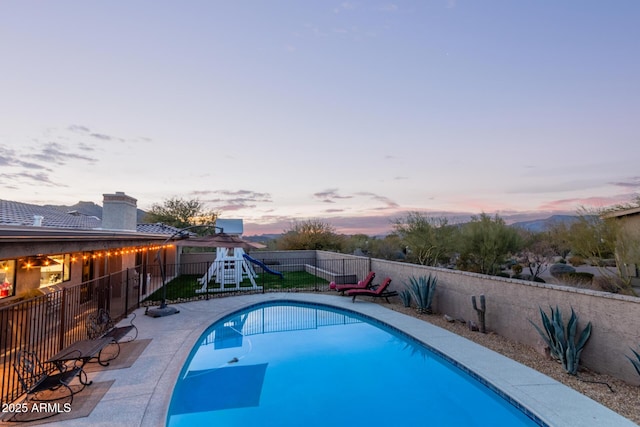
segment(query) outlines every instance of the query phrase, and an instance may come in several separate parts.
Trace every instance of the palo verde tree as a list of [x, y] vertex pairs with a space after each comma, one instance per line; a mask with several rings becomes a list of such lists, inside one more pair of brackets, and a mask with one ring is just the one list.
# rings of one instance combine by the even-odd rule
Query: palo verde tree
[[302, 221], [297, 221], [292, 223], [289, 229], [285, 230], [284, 235], [278, 239], [277, 244], [278, 249], [283, 250], [321, 250], [340, 251], [344, 243], [344, 237], [336, 233], [334, 227], [327, 223], [319, 219], [310, 219]]
[[201, 201], [197, 199], [186, 200], [182, 198], [173, 197], [166, 200], [161, 204], [153, 204], [151, 208], [147, 213], [144, 219], [146, 223], [153, 223], [160, 222], [181, 229], [194, 225], [214, 223], [219, 214], [218, 212], [206, 209]]
[[497, 274], [500, 270], [500, 265], [504, 263], [508, 255], [512, 254], [518, 251], [521, 245], [520, 239], [516, 230], [506, 225], [503, 219], [496, 214], [493, 218], [483, 212], [480, 216], [473, 216], [471, 221], [463, 225], [461, 232], [461, 250], [458, 267], [463, 270], [472, 271], [485, 274]]
[[449, 260], [452, 254], [454, 245], [456, 228], [448, 224], [448, 219], [441, 217], [430, 217], [425, 215], [420, 212], [415, 211], [408, 213], [406, 217], [396, 219], [393, 224], [394, 230], [399, 236], [406, 247], [407, 251], [407, 260], [423, 265], [427, 265], [436, 266], [440, 262]]
[[[623, 291], [627, 293], [634, 294], [631, 284], [631, 278], [627, 269], [628, 265], [640, 263], [640, 233], [624, 230], [621, 223], [613, 213], [629, 207], [625, 205], [606, 209], [597, 209], [581, 207], [578, 211], [578, 221], [571, 226], [568, 239], [573, 253], [584, 258], [592, 265], [597, 266], [601, 277], [606, 281], [607, 288], [616, 292]], [[606, 268], [605, 259], [615, 259], [615, 269]]]
[[570, 226], [563, 222], [558, 222], [551, 225], [549, 229], [545, 233], [545, 239], [548, 243], [552, 252], [564, 259], [571, 251], [571, 247], [569, 241], [569, 228]]

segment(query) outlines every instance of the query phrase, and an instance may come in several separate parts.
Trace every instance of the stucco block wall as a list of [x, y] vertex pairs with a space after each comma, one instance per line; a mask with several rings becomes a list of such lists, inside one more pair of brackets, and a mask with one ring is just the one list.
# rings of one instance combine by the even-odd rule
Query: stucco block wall
[[180, 254], [180, 264], [189, 264], [206, 263], [210, 263], [215, 260], [216, 252], [200, 252], [198, 253], [184, 253]]
[[529, 320], [541, 325], [539, 306], [549, 313], [549, 307], [559, 305], [566, 323], [572, 307], [579, 317], [579, 331], [591, 320], [593, 326], [592, 335], [581, 357], [581, 364], [598, 372], [606, 373], [622, 379], [632, 384], [640, 385], [640, 378], [625, 355], [632, 355], [630, 348], [638, 349], [640, 342], [640, 298], [552, 285], [482, 275], [478, 274], [376, 259], [371, 259], [371, 268], [379, 279], [392, 277], [391, 289], [402, 290], [409, 277], [433, 274], [439, 279], [433, 305], [434, 310], [438, 315], [446, 314], [459, 319], [477, 321], [477, 315], [472, 306], [471, 296], [484, 294], [486, 299], [486, 325], [488, 329], [508, 338], [531, 346], [541, 353], [546, 346]]
[[[344, 275], [355, 276], [356, 278], [356, 282], [365, 278], [371, 270], [371, 258], [321, 251], [317, 251], [317, 265], [322, 268], [328, 270]], [[379, 284], [385, 278], [376, 274], [376, 278], [374, 280], [374, 284]]]

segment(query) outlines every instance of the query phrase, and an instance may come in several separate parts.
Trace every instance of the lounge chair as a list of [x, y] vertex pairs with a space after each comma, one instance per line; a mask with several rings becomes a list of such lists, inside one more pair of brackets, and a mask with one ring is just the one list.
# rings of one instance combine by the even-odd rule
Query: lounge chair
[[[129, 321], [129, 325], [121, 326], [116, 326], [114, 321], [107, 310], [101, 308], [96, 312], [88, 315], [86, 326], [88, 338], [92, 340], [103, 338], [110, 338], [117, 349], [106, 359], [102, 357], [102, 349], [97, 357], [97, 361], [104, 366], [108, 365], [108, 362], [118, 357], [120, 350], [120, 343], [132, 341], [136, 339], [138, 334], [138, 328], [132, 323], [135, 318], [135, 312]], [[127, 340], [122, 341], [126, 336]]]
[[340, 284], [335, 286], [335, 290], [340, 292], [343, 296], [345, 291], [356, 289], [367, 289], [371, 288], [373, 281], [375, 277], [375, 273], [371, 271], [364, 280], [360, 281], [356, 284]]
[[388, 291], [387, 288], [391, 282], [391, 278], [386, 278], [381, 284], [374, 289], [354, 289], [347, 291], [347, 296], [352, 296], [352, 301], [354, 303], [357, 296], [370, 296], [376, 298], [385, 298], [388, 303], [390, 302], [388, 298], [394, 296], [398, 295], [396, 291]]
[[[85, 386], [83, 384], [79, 390], [74, 391], [68, 384], [81, 372], [81, 367], [74, 366], [68, 367], [64, 370], [47, 368], [40, 360], [35, 352], [23, 350], [17, 352], [14, 367], [23, 390], [27, 395], [27, 399], [24, 403], [41, 402], [58, 402], [62, 405], [63, 402], [71, 404], [73, 400], [73, 396]], [[44, 411], [41, 417], [36, 418], [30, 417], [29, 421], [46, 418], [54, 415], [58, 412], [48, 412]], [[18, 421], [15, 416], [8, 421]]]

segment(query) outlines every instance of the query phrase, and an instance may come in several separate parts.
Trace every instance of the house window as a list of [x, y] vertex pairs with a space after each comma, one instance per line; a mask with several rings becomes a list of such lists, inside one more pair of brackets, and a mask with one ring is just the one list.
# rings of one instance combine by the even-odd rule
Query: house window
[[15, 285], [16, 260], [4, 260], [0, 262], [0, 299], [12, 296], [15, 294]]
[[40, 286], [49, 286], [61, 283], [70, 280], [70, 272], [71, 258], [70, 254], [65, 254], [61, 255], [52, 255], [47, 257], [49, 261], [47, 265], [42, 265], [40, 268]]

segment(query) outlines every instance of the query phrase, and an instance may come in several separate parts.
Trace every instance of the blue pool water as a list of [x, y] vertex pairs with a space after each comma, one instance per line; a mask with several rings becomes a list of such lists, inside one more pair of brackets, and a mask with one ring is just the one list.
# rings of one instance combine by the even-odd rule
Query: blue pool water
[[413, 339], [380, 323], [356, 314], [323, 306], [286, 303], [267, 303], [248, 308], [220, 320], [207, 329], [189, 356], [175, 386], [169, 408], [167, 423], [170, 427], [185, 426], [370, 426], [533, 426], [538, 424], [485, 385]]

